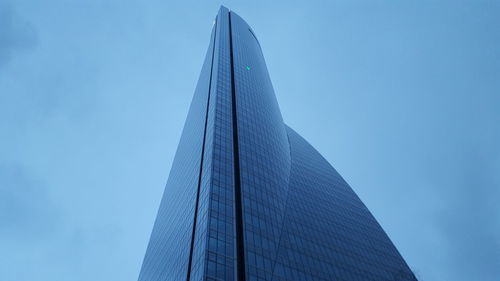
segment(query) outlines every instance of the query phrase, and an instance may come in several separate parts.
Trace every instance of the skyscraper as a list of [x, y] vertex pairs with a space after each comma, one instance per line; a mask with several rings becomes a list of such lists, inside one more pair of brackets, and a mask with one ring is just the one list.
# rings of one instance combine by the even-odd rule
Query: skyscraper
[[412, 272], [375, 219], [349, 186], [330, 164], [296, 132], [284, 124], [262, 53], [261, 46], [251, 28], [235, 13], [222, 6], [214, 23], [209, 46], [154, 226], [139, 277], [139, 281], [186, 280], [190, 281], [211, 280], [269, 281], [298, 280], [391, 280], [416, 280]]

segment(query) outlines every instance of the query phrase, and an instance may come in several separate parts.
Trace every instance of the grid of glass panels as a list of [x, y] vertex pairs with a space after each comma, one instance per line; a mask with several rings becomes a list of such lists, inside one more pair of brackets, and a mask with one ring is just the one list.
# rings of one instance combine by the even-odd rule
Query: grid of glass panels
[[368, 210], [340, 175], [336, 171], [320, 154], [292, 129], [288, 128], [292, 159], [292, 166], [285, 218], [286, 222], [279, 245], [279, 253], [273, 271], [273, 280], [325, 281], [330, 280], [353, 281], [416, 281], [415, 277], [385, 233]]
[[198, 185], [204, 134], [212, 59], [214, 34], [213, 29], [210, 44], [188, 114], [166, 186], [143, 262], [138, 281], [152, 281], [185, 280], [187, 275], [195, 208]]
[[[191, 281], [236, 280], [234, 177], [233, 126], [237, 125], [242, 199], [245, 272], [247, 281], [279, 280], [412, 281], [416, 279], [390, 240], [367, 209], [343, 179], [314, 148], [292, 130], [284, 125], [261, 50], [260, 45], [251, 29], [239, 16], [221, 7], [211, 37], [211, 41], [170, 174], [138, 281], [173, 280], [185, 280], [189, 270]], [[236, 120], [232, 116], [232, 79], [235, 86]], [[191, 266], [188, 270], [191, 242], [193, 241]], [[198, 217], [194, 226], [194, 211]], [[192, 241], [193, 224], [195, 236]], [[231, 73], [232, 66], [234, 71], [234, 79]]]
[[197, 211], [197, 216], [194, 234], [192, 262], [189, 276], [189, 280], [203, 280], [206, 260], [207, 236], [208, 225], [209, 201], [213, 174], [212, 172], [214, 163], [212, 158], [214, 137], [213, 137], [215, 102], [216, 96], [214, 79], [217, 75], [217, 61], [216, 57], [218, 52], [218, 35], [220, 27], [216, 20], [214, 24], [215, 33], [213, 59], [211, 73], [211, 77], [209, 93], [207, 119], [205, 138], [205, 145], [200, 183], [199, 200]]
[[198, 210], [201, 220], [197, 225], [196, 234], [200, 233], [199, 242], [195, 242], [194, 248], [196, 254], [191, 279], [196, 281], [203, 280], [234, 280], [234, 270], [235, 266], [234, 245], [235, 238], [234, 225], [234, 178], [232, 129], [231, 67], [230, 62], [229, 25], [228, 10], [222, 7], [217, 17], [217, 27], [210, 101], [207, 129], [207, 135], [204, 164], [203, 177], [203, 187]]
[[248, 26], [238, 15], [231, 13], [231, 24], [233, 49], [237, 119], [242, 201], [246, 276], [247, 280], [271, 280], [273, 263], [276, 258], [277, 249], [283, 224], [283, 219], [290, 169], [290, 154], [287, 136], [283, 121], [263, 56], [258, 42]]

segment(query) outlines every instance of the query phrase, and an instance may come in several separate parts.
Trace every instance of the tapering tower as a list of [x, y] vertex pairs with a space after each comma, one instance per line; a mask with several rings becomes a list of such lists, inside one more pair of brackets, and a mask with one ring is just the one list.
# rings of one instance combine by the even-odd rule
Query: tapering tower
[[330, 280], [392, 280], [417, 280], [388, 237], [365, 206], [334, 168], [306, 141], [283, 122], [259, 42], [251, 28], [236, 14], [222, 6], [215, 20], [209, 46], [154, 226], [139, 277], [139, 281], [166, 281], [237, 280], [241, 281]]

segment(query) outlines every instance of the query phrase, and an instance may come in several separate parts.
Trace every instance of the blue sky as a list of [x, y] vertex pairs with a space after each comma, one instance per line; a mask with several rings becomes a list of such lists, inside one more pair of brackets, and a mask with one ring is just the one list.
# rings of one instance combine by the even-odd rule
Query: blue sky
[[347, 180], [380, 222], [416, 274], [424, 281], [497, 281], [500, 275], [500, 29], [500, 1], [185, 1], [52, 1], [0, 0], [0, 280], [103, 281], [136, 280], [152, 226], [208, 43], [213, 20], [221, 3], [244, 17], [259, 37], [285, 121], [313, 144]]

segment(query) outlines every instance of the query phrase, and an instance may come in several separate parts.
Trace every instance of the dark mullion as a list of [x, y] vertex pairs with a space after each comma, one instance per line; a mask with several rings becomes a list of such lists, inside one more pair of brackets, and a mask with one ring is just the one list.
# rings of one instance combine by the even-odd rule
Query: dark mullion
[[245, 281], [245, 265], [243, 221], [242, 216], [242, 199], [241, 190], [240, 171], [239, 154], [238, 137], [237, 114], [236, 92], [235, 85], [234, 64], [233, 45], [231, 16], [231, 12], [229, 12], [229, 27], [230, 49], [231, 79], [232, 101], [232, 116], [233, 138], [234, 172], [234, 182], [235, 188], [234, 192], [235, 212], [236, 245], [236, 258], [237, 262], [236, 271], [236, 276], [238, 281]]
[[206, 141], [207, 127], [209, 108], [210, 103], [211, 87], [213, 66], [217, 32], [217, 19], [216, 19], [212, 52], [210, 74], [208, 92], [207, 104], [205, 118], [204, 131], [201, 156], [199, 174], [197, 189], [196, 201], [195, 206], [195, 211], [193, 225], [189, 258], [187, 274], [186, 280], [190, 281], [191, 270], [194, 247], [195, 236], [196, 230], [198, 211], [200, 193], [202, 177], [202, 172], [204, 160], [205, 142]]

